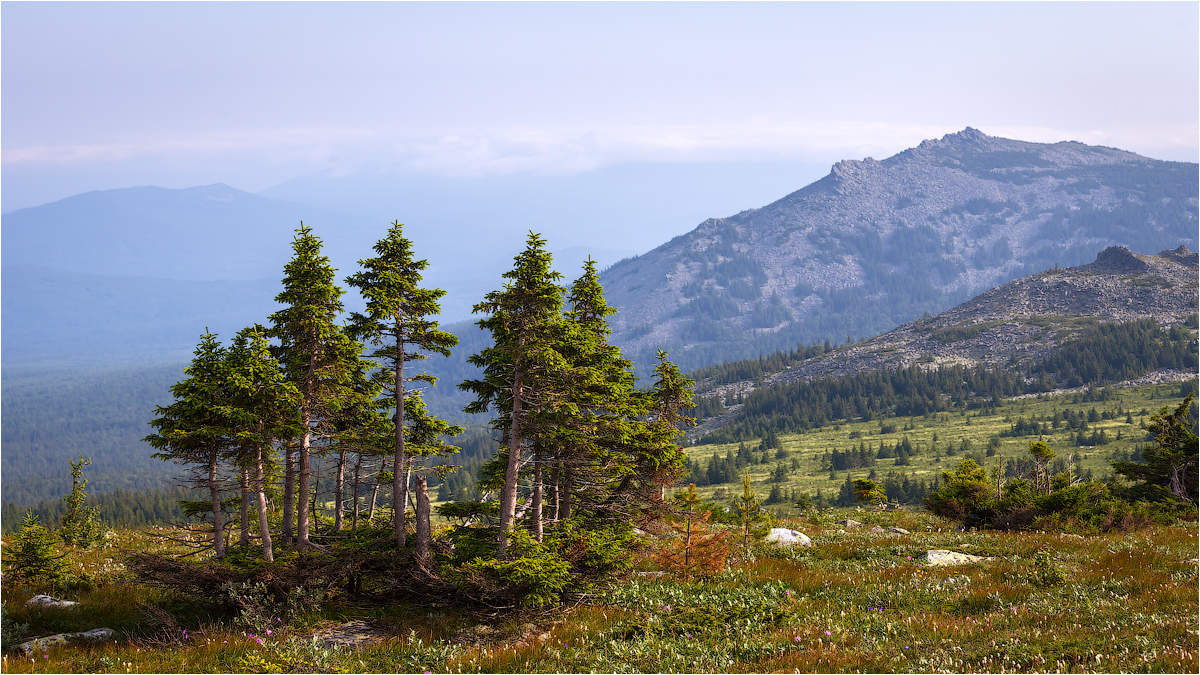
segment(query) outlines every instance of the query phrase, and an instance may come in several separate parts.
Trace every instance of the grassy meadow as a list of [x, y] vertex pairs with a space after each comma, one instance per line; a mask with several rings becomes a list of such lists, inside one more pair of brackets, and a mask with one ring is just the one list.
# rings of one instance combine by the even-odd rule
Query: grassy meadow
[[[1109, 400], [1085, 402], [1079, 394], [1042, 395], [1004, 401], [993, 410], [965, 410], [913, 417], [895, 417], [830, 425], [802, 433], [778, 435], [786, 458], [776, 459], [774, 450], [769, 451], [769, 462], [747, 466], [757, 490], [764, 496], [777, 484], [787, 493], [792, 489], [812, 495], [819, 489], [826, 498], [834, 499], [848, 472], [852, 478], [866, 477], [873, 468], [880, 482], [890, 471], [929, 483], [944, 470], [952, 470], [966, 455], [960, 448], [964, 439], [970, 444], [969, 454], [980, 457], [989, 469], [1002, 460], [1028, 458], [1029, 443], [1039, 436], [1003, 436], [1019, 418], [1047, 417], [1063, 410], [1084, 413], [1122, 410], [1129, 412], [1133, 423], [1126, 423], [1126, 414], [1088, 423], [1086, 435], [1103, 430], [1110, 442], [1092, 447], [1075, 445], [1075, 432], [1063, 425], [1042, 437], [1058, 455], [1079, 471], [1090, 471], [1097, 481], [1112, 473], [1110, 463], [1116, 454], [1130, 452], [1137, 445], [1147, 443], [1143, 423], [1162, 407], [1177, 405], [1183, 397], [1180, 383], [1126, 388], [1111, 388]], [[836, 471], [833, 477], [820, 461], [824, 452], [854, 450], [863, 442], [874, 452], [882, 442], [892, 447], [906, 436], [918, 450], [907, 465], [897, 465], [892, 458], [877, 459], [874, 467]], [[737, 449], [738, 443], [696, 445], [687, 449], [689, 461], [705, 468], [714, 453], [721, 457]], [[726, 501], [741, 491], [740, 477], [735, 482], [697, 487], [700, 494], [710, 499], [717, 493]], [[770, 472], [781, 462], [789, 468], [787, 479], [777, 483], [770, 480]], [[789, 503], [770, 506], [779, 515], [798, 515], [799, 511]], [[1000, 442], [993, 456], [987, 456], [988, 443], [994, 437]], [[947, 442], [954, 445], [955, 455], [946, 455]], [[745, 444], [757, 448], [758, 439], [750, 439]], [[936, 436], [938, 451], [929, 450]], [[798, 469], [790, 469], [793, 458], [799, 463]], [[884, 427], [892, 427], [896, 431], [880, 433]]]
[[[656, 571], [651, 550], [662, 543], [649, 539], [631, 575], [566, 609], [489, 618], [456, 608], [345, 600], [259, 635], [231, 627], [227, 617], [206, 616], [176, 597], [132, 583], [121, 562], [124, 552], [162, 546], [153, 530], [119, 532], [102, 547], [70, 555], [73, 571], [91, 577], [93, 589], [64, 594], [83, 603], [76, 609], [33, 609], [23, 606], [29, 592], [4, 588], [5, 632], [14, 621], [27, 625], [31, 636], [104, 625], [118, 630], [119, 640], [99, 647], [58, 647], [26, 657], [10, 651], [3, 656], [3, 672], [732, 672], [1013, 672], [1197, 672], [1197, 532], [1195, 523], [1152, 527], [1129, 534], [1089, 536], [1037, 533], [958, 532], [951, 523], [917, 509], [884, 512], [833, 510], [785, 523], [813, 536], [812, 548], [736, 550], [727, 570], [709, 578], [690, 579]], [[321, 630], [349, 620], [365, 620], [380, 634], [361, 646], [328, 647], [317, 638]], [[995, 561], [955, 567], [928, 568], [919, 558], [932, 547], [995, 557]], [[871, 534], [863, 528], [841, 533], [834, 520], [848, 515], [870, 524], [905, 527], [911, 535]]]
[[[178, 534], [168, 527], [113, 531], [95, 548], [65, 550], [70, 582], [56, 594], [82, 603], [71, 609], [29, 608], [31, 590], [4, 584], [4, 672], [1196, 672], [1200, 667], [1197, 644], [1198, 533], [1195, 521], [1100, 535], [1031, 532], [959, 531], [957, 524], [912, 505], [878, 512], [864, 506], [802, 513], [787, 504], [776, 507], [779, 525], [801, 530], [813, 539], [812, 547], [776, 549], [758, 542], [745, 549], [730, 531], [731, 554], [725, 570], [708, 577], [685, 577], [661, 566], [658, 552], [673, 541], [644, 534], [631, 572], [562, 608], [492, 615], [466, 610], [449, 600], [418, 605], [383, 597], [340, 595], [320, 609], [253, 630], [173, 592], [139, 585], [123, 561], [134, 551], [183, 552], [163, 535]], [[927, 451], [936, 432], [940, 447], [967, 439], [975, 455], [1019, 417], [1045, 416], [1062, 409], [1130, 412], [1088, 425], [1118, 439], [1099, 447], [1074, 448], [1064, 427], [1046, 437], [1059, 456], [1077, 455], [1078, 466], [1103, 477], [1113, 453], [1129, 451], [1146, 436], [1139, 424], [1161, 407], [1179, 402], [1180, 384], [1114, 390], [1109, 401], [1076, 401], [1071, 394], [1009, 400], [995, 410], [853, 422], [780, 438], [788, 457], [801, 463], [781, 486], [835, 497], [846, 471], [832, 478], [819, 461], [825, 450], [908, 439], [922, 449], [897, 470], [928, 480], [963, 457]], [[100, 626], [116, 629], [119, 638], [105, 645], [56, 647], [26, 655], [13, 650], [17, 640]], [[994, 558], [984, 563], [932, 568], [921, 560], [929, 549], [945, 549]], [[330, 645], [323, 636], [348, 621], [362, 621], [372, 637], [352, 646]], [[1023, 456], [1031, 437], [1001, 437], [994, 459]], [[778, 461], [751, 467], [760, 498], [772, 487], [768, 474]], [[688, 448], [693, 461], [736, 448], [736, 444]], [[871, 534], [872, 525], [906, 528], [911, 534]], [[892, 467], [893, 459], [879, 459], [874, 470], [881, 479]], [[836, 522], [850, 516], [865, 525], [845, 531]], [[722, 486], [731, 497], [741, 485], [703, 486], [706, 497]]]

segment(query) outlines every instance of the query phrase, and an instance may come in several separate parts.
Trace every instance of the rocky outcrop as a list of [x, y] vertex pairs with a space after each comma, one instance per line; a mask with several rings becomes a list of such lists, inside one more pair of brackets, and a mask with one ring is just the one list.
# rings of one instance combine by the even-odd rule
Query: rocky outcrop
[[116, 637], [115, 631], [109, 628], [101, 627], [82, 632], [57, 634], [28, 641], [19, 645], [18, 650], [27, 655], [37, 652], [45, 651], [53, 647], [68, 645], [92, 645], [110, 641]]

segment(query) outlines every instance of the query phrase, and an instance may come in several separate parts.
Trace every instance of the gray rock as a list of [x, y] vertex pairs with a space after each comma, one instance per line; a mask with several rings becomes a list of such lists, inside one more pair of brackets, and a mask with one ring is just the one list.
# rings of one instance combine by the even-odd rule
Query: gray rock
[[995, 558], [990, 557], [978, 556], [947, 550], [929, 550], [925, 555], [924, 561], [931, 566], [950, 566], [983, 562], [995, 560]]
[[888, 531], [895, 534], [902, 534], [906, 535], [911, 533], [909, 531], [903, 528], [899, 527], [893, 527]]
[[44, 651], [60, 645], [85, 645], [102, 643], [113, 639], [116, 635], [115, 631], [109, 628], [101, 627], [82, 632], [57, 634], [28, 641], [18, 646], [18, 650], [27, 655], [40, 651]]
[[801, 532], [786, 528], [772, 528], [769, 533], [765, 536], [764, 540], [769, 543], [773, 543], [777, 547], [806, 546], [812, 546], [812, 541], [808, 536]]
[[26, 602], [26, 606], [35, 607], [70, 608], [76, 607], [80, 604], [76, 601], [60, 600], [48, 595], [40, 594], [32, 597]]
[[868, 531], [873, 534], [881, 534], [886, 532], [882, 527], [878, 525], [873, 525]]
[[388, 634], [383, 629], [368, 622], [360, 620], [354, 620], [316, 631], [313, 635], [314, 639], [326, 647], [357, 647], [383, 639]]
[[847, 530], [859, 527], [863, 524], [861, 522], [850, 519], [845, 519], [834, 524], [836, 524], [842, 527]]

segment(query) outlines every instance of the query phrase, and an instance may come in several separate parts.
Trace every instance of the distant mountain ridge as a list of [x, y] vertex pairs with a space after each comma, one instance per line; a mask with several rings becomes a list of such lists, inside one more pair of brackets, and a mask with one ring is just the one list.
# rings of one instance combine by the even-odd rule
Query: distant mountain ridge
[[1106, 245], [1125, 245], [1154, 250], [1197, 245], [1197, 164], [1154, 160], [1121, 150], [1072, 142], [1045, 144], [996, 138], [969, 127], [881, 160], [842, 161], [834, 165], [827, 176], [766, 206], [710, 221], [646, 254], [615, 264], [601, 276], [611, 302], [621, 310], [613, 319], [616, 342], [639, 354], [665, 346], [687, 367], [752, 356], [826, 338], [873, 335], [928, 312], [938, 312], [981, 291], [1016, 277], [1053, 266], [1083, 263]]
[[[919, 366], [923, 368], [991, 366], [1017, 371], [1048, 356], [1092, 327], [1151, 319], [1163, 326], [1189, 326], [1194, 343], [1198, 305], [1198, 254], [1182, 246], [1154, 255], [1134, 254], [1126, 247], [1111, 247], [1102, 251], [1092, 263], [1070, 268], [1055, 268], [1003, 284], [938, 315], [919, 319], [872, 338], [835, 348], [825, 354], [785, 364], [773, 372], [760, 372], [755, 377], [732, 382], [700, 377], [696, 386], [702, 396], [724, 400], [775, 385]], [[738, 416], [736, 408], [707, 421], [690, 434], [694, 438], [719, 428]], [[1195, 363], [1189, 371], [1194, 378]]]

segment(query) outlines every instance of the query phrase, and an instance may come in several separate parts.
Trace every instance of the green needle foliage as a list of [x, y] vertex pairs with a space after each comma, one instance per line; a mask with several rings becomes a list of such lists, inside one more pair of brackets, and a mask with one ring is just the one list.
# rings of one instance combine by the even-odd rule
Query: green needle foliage
[[[303, 549], [310, 546], [309, 508], [313, 435], [318, 425], [325, 421], [330, 400], [336, 395], [337, 389], [346, 385], [353, 365], [359, 358], [361, 346], [350, 338], [335, 321], [342, 308], [341, 296], [343, 291], [335, 282], [335, 269], [321, 252], [322, 242], [303, 222], [296, 231], [293, 241], [293, 257], [284, 267], [283, 289], [275, 300], [285, 307], [269, 316], [273, 324], [272, 335], [281, 342], [276, 352], [289, 380], [295, 384], [301, 395], [300, 409], [301, 429], [298, 446], [299, 471], [295, 487], [298, 503], [296, 509], [296, 533], [298, 546]], [[285, 485], [284, 535], [289, 534], [291, 522], [292, 484], [289, 476]]]
[[1176, 500], [1194, 505], [1198, 503], [1198, 481], [1200, 477], [1200, 453], [1198, 446], [1196, 412], [1193, 394], [1189, 394], [1174, 410], [1165, 407], [1152, 417], [1146, 429], [1154, 436], [1154, 444], [1142, 451], [1143, 462], [1113, 462], [1116, 472], [1138, 482], [1130, 491], [1134, 497], [1157, 501]]
[[469, 358], [469, 362], [482, 370], [482, 379], [465, 381], [460, 387], [475, 394], [477, 398], [464, 409], [469, 413], [482, 413], [492, 408], [501, 414], [491, 422], [493, 427], [503, 432], [508, 441], [503, 482], [500, 488], [499, 530], [497, 534], [498, 549], [502, 554], [508, 542], [508, 533], [515, 526], [518, 482], [524, 446], [567, 405], [563, 384], [570, 374], [569, 364], [559, 351], [563, 319], [560, 313], [564, 289], [556, 283], [562, 276], [551, 269], [551, 256], [542, 237], [531, 232], [524, 250], [514, 258], [514, 267], [502, 275], [506, 282], [503, 289], [488, 293], [473, 311], [488, 315], [477, 324], [491, 333], [494, 344]]
[[[429, 352], [448, 356], [458, 341], [454, 335], [439, 329], [438, 322], [432, 318], [440, 312], [439, 299], [446, 294], [444, 290], [421, 288], [422, 272], [428, 265], [427, 260], [415, 258], [410, 240], [403, 236], [403, 225], [394, 221], [383, 239], [375, 244], [376, 257], [359, 260], [361, 271], [347, 278], [347, 284], [359, 289], [366, 301], [366, 311], [351, 316], [351, 333], [377, 347], [370, 355], [385, 364], [377, 373], [377, 378], [389, 398], [381, 403], [394, 410], [393, 443], [393, 491], [399, 505], [407, 503], [408, 477], [409, 472], [405, 433], [406, 389], [408, 380], [419, 379], [434, 385], [435, 379], [425, 374], [405, 379], [404, 367], [407, 362], [424, 360]], [[394, 534], [398, 547], [406, 544], [405, 508], [395, 508]]]
[[195, 351], [193, 360], [185, 370], [185, 378], [170, 388], [175, 401], [168, 406], [156, 408], [157, 417], [149, 423], [158, 431], [145, 437], [145, 441], [157, 450], [156, 457], [185, 466], [191, 475], [191, 482], [208, 489], [213, 533], [212, 547], [217, 558], [224, 557], [224, 520], [218, 471], [223, 454], [228, 447], [230, 430], [234, 425], [226, 388], [228, 380], [226, 351], [220, 344], [215, 334], [205, 332]]
[[12, 544], [6, 546], [5, 559], [9, 564], [7, 573], [20, 580], [35, 590], [53, 591], [63, 575], [65, 566], [62, 560], [67, 554], [55, 554], [56, 536], [41, 525], [37, 516], [31, 510], [26, 512], [21, 528]]
[[880, 507], [888, 501], [886, 494], [882, 486], [874, 480], [866, 479], [854, 479], [853, 484], [854, 494], [859, 501], [872, 504]]
[[752, 538], [756, 539], [766, 534], [771, 520], [770, 514], [765, 511], [755, 490], [748, 469], [743, 474], [743, 490], [741, 496], [734, 500], [735, 516], [736, 522], [742, 530], [743, 538], [743, 547], [748, 550]]
[[99, 519], [99, 512], [97, 508], [87, 504], [88, 494], [87, 490], [88, 480], [83, 477], [83, 468], [91, 464], [91, 458], [80, 457], [75, 460], [69, 461], [72, 478], [72, 490], [64, 499], [65, 512], [60, 522], [59, 535], [67, 544], [88, 548], [100, 538], [102, 529]]
[[278, 441], [295, 437], [300, 431], [299, 407], [301, 400], [300, 393], [294, 384], [286, 379], [278, 361], [272, 356], [265, 328], [257, 325], [242, 330], [237, 334], [227, 355], [227, 389], [231, 405], [231, 436], [235, 460], [239, 467], [249, 474], [255, 496], [258, 513], [260, 543], [265, 561], [273, 561], [273, 544], [267, 517], [267, 493], [270, 480], [277, 472], [273, 446]]

